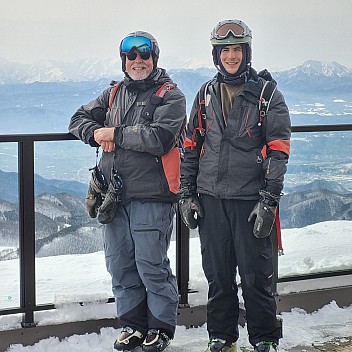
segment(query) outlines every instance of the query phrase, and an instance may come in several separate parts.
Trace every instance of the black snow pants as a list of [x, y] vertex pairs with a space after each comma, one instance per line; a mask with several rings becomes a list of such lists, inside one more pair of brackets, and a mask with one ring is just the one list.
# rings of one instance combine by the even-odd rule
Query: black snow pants
[[242, 295], [244, 300], [246, 321], [249, 337], [249, 341], [253, 346], [257, 343], [263, 341], [272, 341], [277, 343], [282, 336], [281, 326], [276, 317], [276, 302], [271, 290], [273, 271], [272, 257], [273, 253], [272, 242], [270, 237], [259, 239], [253, 235], [253, 220], [249, 224], [247, 219], [257, 201], [250, 200], [227, 200], [215, 198], [211, 196], [202, 194], [199, 198], [204, 211], [204, 217], [200, 219], [199, 228], [203, 269], [209, 285], [207, 311], [207, 326], [209, 337], [218, 337], [234, 343], [238, 338], [239, 301], [236, 280], [237, 267], [241, 279]]

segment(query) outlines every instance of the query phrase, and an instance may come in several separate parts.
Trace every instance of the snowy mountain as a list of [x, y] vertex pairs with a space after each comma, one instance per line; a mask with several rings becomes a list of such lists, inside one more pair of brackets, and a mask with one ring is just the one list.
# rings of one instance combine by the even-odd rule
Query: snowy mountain
[[308, 60], [303, 63], [295, 68], [286, 71], [286, 74], [291, 77], [297, 76], [304, 73], [307, 77], [322, 76], [321, 75], [328, 77], [352, 77], [352, 69], [344, 66], [336, 62], [324, 62], [313, 60]]
[[49, 60], [45, 61], [41, 61], [33, 64], [23, 64], [11, 62], [0, 58], [0, 84], [28, 83], [39, 82], [51, 82], [88, 81], [97, 80], [103, 78], [107, 78], [111, 79], [120, 76], [122, 78], [120, 64], [117, 58], [113, 59], [98, 60], [93, 58], [91, 59], [79, 60], [72, 62], [53, 61]]
[[274, 75], [275, 79], [279, 82], [279, 88], [291, 95], [305, 94], [315, 98], [324, 94], [330, 93], [341, 94], [346, 100], [350, 95], [352, 88], [352, 69], [339, 64], [336, 62], [327, 63], [318, 61], [310, 60], [296, 67], [286, 71], [276, 72]]
[[[117, 57], [108, 59], [83, 59], [72, 62], [53, 61], [51, 60], [41, 61], [31, 64], [22, 64], [8, 61], [0, 58], [0, 84], [19, 83], [46, 82], [90, 81], [106, 78], [112, 79], [122, 77], [120, 60]], [[300, 80], [304, 78], [314, 80], [320, 77], [339, 78], [343, 77], [348, 80], [352, 80], [352, 69], [339, 64], [336, 62], [324, 62], [309, 60], [294, 68], [288, 70], [275, 73], [275, 77], [285, 77], [290, 80]], [[168, 70], [175, 70], [198, 71], [202, 76], [206, 72], [207, 76], [212, 77], [216, 71], [214, 67], [207, 62], [201, 62], [194, 60], [188, 60], [184, 62], [173, 62], [174, 66], [165, 65]]]
[[[101, 79], [122, 79], [120, 58], [102, 59], [83, 59], [72, 62], [68, 62], [45, 60], [31, 64], [23, 64], [8, 61], [0, 58], [0, 84], [28, 83], [39, 82], [68, 82], [95, 81]], [[194, 60], [188, 60], [184, 62], [173, 62], [173, 66], [169, 68], [190, 70], [210, 71], [215, 72], [215, 69], [206, 62], [201, 62]]]
[[319, 179], [307, 184], [300, 185], [293, 187], [286, 187], [285, 189], [291, 193], [294, 192], [302, 192], [314, 190], [320, 190], [322, 189], [337, 193], [343, 194], [352, 193], [344, 187], [342, 186], [338, 183], [334, 181], [328, 181], [321, 179]]
[[[22, 94], [29, 90], [33, 94], [33, 98], [43, 97], [42, 87], [47, 94], [57, 88], [56, 100], [61, 98], [61, 93], [71, 91], [69, 97], [65, 96], [65, 103], [59, 102], [58, 109], [52, 109], [54, 114], [60, 110], [74, 99], [81, 103], [85, 102], [82, 92], [86, 95], [97, 87], [106, 88], [112, 80], [121, 80], [123, 76], [121, 72], [120, 62], [118, 58], [101, 60], [95, 59], [78, 60], [74, 62], [43, 61], [32, 64], [21, 64], [8, 61], [0, 58], [0, 102], [2, 111], [8, 106], [9, 110], [3, 112], [12, 115], [14, 106], [8, 103], [14, 96], [20, 102]], [[324, 62], [309, 60], [294, 68], [285, 71], [271, 72], [288, 104], [294, 106], [293, 111], [297, 115], [297, 103], [302, 102], [314, 104], [318, 101], [320, 105], [313, 113], [322, 113], [326, 115], [330, 113], [345, 115], [346, 109], [349, 115], [351, 108], [349, 103], [352, 89], [352, 69], [334, 62]], [[194, 98], [201, 84], [210, 79], [216, 74], [216, 69], [207, 63], [197, 62], [189, 60], [182, 63], [178, 62], [172, 67], [167, 67], [169, 75], [185, 94], [187, 101], [187, 111], [190, 111]], [[343, 104], [334, 104], [331, 112], [325, 101], [330, 102], [337, 101], [346, 103], [342, 111], [338, 108]], [[42, 113], [41, 109], [45, 105], [45, 101], [36, 106], [35, 119]], [[14, 105], [21, 110], [15, 113], [27, 114], [27, 106], [24, 111], [21, 103]], [[305, 113], [312, 113], [310, 107]], [[338, 121], [343, 124], [347, 121]]]
[[[36, 245], [36, 252], [38, 256], [49, 255], [56, 255], [74, 253], [87, 253], [102, 249], [101, 233], [100, 224], [94, 219], [89, 218], [86, 212], [84, 201], [80, 198], [72, 194], [64, 193], [59, 193], [53, 194], [45, 193], [35, 198]], [[0, 199], [0, 246], [18, 246], [18, 204], [5, 201]], [[17, 254], [5, 252], [0, 254], [0, 260], [12, 258]], [[82, 240], [88, 242], [82, 248]]]
[[[352, 193], [343, 194], [325, 189], [317, 189], [316, 185], [310, 184], [306, 186], [306, 191], [290, 193], [282, 197], [280, 204], [280, 218], [282, 228], [299, 228], [320, 222], [334, 220], [352, 220]], [[312, 186], [311, 190], [308, 186]]]
[[[48, 179], [36, 174], [34, 180], [35, 195], [40, 195], [44, 193], [56, 194], [59, 193], [70, 193], [84, 200], [87, 188], [87, 185], [76, 181], [70, 181], [54, 179]], [[0, 199], [5, 200], [11, 202], [18, 202], [18, 176], [17, 172], [5, 172], [0, 169]]]

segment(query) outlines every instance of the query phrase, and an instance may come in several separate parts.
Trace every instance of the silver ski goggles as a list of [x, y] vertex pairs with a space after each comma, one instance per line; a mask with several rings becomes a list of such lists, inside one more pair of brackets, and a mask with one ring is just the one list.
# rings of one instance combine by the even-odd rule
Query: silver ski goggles
[[[120, 52], [121, 54], [125, 54], [129, 60], [135, 60], [137, 56], [137, 52], [139, 53], [140, 57], [144, 60], [148, 60], [150, 57], [152, 48], [152, 44], [150, 40], [150, 39], [147, 38], [142, 36], [131, 36], [123, 39], [120, 45]], [[132, 51], [135, 49], [137, 51]]]
[[228, 21], [223, 21], [218, 24], [214, 29], [211, 34], [211, 38], [222, 39], [226, 38], [231, 32], [234, 37], [240, 37], [251, 36], [250, 32], [246, 26], [242, 26], [242, 22], [240, 21], [226, 20]]

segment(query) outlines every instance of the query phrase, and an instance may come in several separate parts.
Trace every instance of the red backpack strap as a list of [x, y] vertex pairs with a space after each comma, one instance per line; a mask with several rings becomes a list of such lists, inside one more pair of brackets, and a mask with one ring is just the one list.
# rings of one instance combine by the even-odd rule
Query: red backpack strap
[[198, 93], [198, 105], [197, 118], [198, 122], [197, 126], [194, 130], [192, 136], [192, 144], [191, 149], [193, 149], [195, 145], [195, 138], [197, 131], [198, 131], [201, 136], [204, 137], [206, 131], [204, 127], [205, 127], [206, 113], [206, 98], [208, 85], [209, 85], [211, 81], [206, 81], [201, 87]]
[[155, 94], [157, 97], [161, 97], [162, 99], [167, 92], [176, 87], [176, 85], [169, 83], [165, 82], [157, 91]]
[[113, 84], [113, 88], [110, 93], [109, 104], [109, 106], [110, 110], [111, 110], [114, 99], [116, 95], [116, 94], [121, 82], [114, 82]]
[[176, 87], [176, 85], [167, 82], [163, 84], [162, 84], [157, 91], [153, 94], [151, 96], [146, 104], [143, 109], [143, 110], [141, 114], [144, 118], [148, 120], [152, 120], [155, 109], [162, 104], [163, 98], [167, 92]]

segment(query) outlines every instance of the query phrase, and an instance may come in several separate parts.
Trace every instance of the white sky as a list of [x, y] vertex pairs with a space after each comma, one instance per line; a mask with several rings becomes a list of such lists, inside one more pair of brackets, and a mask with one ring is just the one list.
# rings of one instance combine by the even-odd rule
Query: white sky
[[[111, 293], [111, 279], [105, 268], [104, 252], [87, 254], [38, 258], [36, 262], [37, 298], [37, 304], [55, 302], [57, 309], [53, 311], [35, 313], [35, 318], [40, 325], [56, 324], [66, 322], [92, 319], [113, 318], [115, 314], [114, 304], [98, 303], [99, 298], [103, 303]], [[285, 255], [279, 257], [280, 275], [285, 275], [351, 269], [352, 259], [350, 252], [352, 245], [352, 221], [331, 221], [311, 225], [304, 228], [283, 230], [283, 243]], [[321, 343], [337, 338], [351, 336], [352, 326], [352, 305], [348, 307], [338, 307], [334, 301], [310, 315], [298, 307], [289, 312], [281, 313], [284, 323], [284, 337], [280, 343], [282, 352], [299, 345], [310, 345], [314, 343]], [[118, 333], [114, 328], [101, 329], [101, 334], [94, 334], [71, 337], [60, 342], [57, 338], [43, 340], [32, 347], [25, 347], [15, 344], [6, 352], [37, 352], [41, 351], [60, 352], [74, 351], [97, 352], [109, 352]], [[190, 238], [190, 288], [199, 292], [189, 295], [189, 302], [192, 306], [206, 303], [207, 291], [207, 284], [201, 266], [199, 238]], [[0, 261], [0, 281], [5, 289], [0, 293], [0, 309], [14, 307], [19, 301], [18, 272], [18, 259], [14, 260]], [[175, 338], [167, 352], [198, 352], [206, 349], [207, 338], [206, 325], [200, 328], [187, 330], [181, 326], [177, 327]], [[324, 280], [307, 280], [299, 287], [300, 283], [280, 284], [279, 293], [286, 293], [314, 288], [324, 288]], [[21, 316], [12, 315], [8, 316], [0, 316], [0, 330], [7, 330], [20, 327]], [[249, 346], [246, 330], [241, 327], [239, 343], [243, 347]], [[334, 286], [350, 285], [351, 277], [339, 277]], [[174, 270], [175, 262], [175, 242], [172, 242], [169, 252], [169, 256]], [[82, 307], [80, 304], [71, 304], [80, 301], [89, 302]]]
[[194, 59], [211, 64], [209, 34], [218, 21], [230, 18], [241, 18], [253, 31], [253, 66], [258, 69], [266, 67], [270, 69], [285, 69], [299, 65], [306, 60], [335, 61], [348, 67], [352, 67], [352, 52], [350, 48], [352, 33], [352, 22], [350, 18], [352, 7], [352, 0], [339, 0], [335, 2], [320, 0], [254, 0], [250, 1], [216, 0], [191, 1], [187, 0], [168, 1], [162, 0], [143, 1], [95, 0], [0, 0], [0, 58], [23, 63], [29, 63], [49, 59], [72, 61], [82, 58], [110, 58], [118, 55], [118, 46], [122, 37], [134, 30], [145, 30], [151, 32], [157, 39], [161, 48], [161, 56], [160, 65], [170, 57], [184, 61]]

